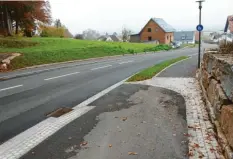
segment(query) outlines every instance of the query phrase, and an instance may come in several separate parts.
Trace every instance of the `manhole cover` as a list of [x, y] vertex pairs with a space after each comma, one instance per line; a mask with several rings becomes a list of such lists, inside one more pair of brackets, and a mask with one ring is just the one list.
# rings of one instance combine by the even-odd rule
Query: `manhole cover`
[[45, 115], [48, 117], [59, 117], [63, 115], [72, 111], [74, 109], [63, 107], [65, 108], [60, 108], [54, 111], [47, 114]]

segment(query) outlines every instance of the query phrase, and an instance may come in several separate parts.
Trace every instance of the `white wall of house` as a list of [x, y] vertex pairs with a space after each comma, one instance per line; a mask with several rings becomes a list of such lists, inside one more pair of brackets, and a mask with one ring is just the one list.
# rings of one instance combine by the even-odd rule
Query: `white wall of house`
[[182, 44], [195, 44], [195, 39], [191, 40], [193, 41], [187, 40], [174, 41]]
[[111, 37], [109, 37], [105, 40], [108, 41], [112, 42], [113, 40], [112, 41]]

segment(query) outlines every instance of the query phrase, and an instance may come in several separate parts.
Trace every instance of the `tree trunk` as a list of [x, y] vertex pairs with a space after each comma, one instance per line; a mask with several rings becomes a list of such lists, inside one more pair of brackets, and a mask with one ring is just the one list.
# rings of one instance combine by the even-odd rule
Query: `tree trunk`
[[16, 17], [16, 21], [15, 30], [15, 34], [18, 35], [19, 23], [18, 9], [17, 7], [15, 11]]
[[16, 27], [15, 34], [18, 35], [19, 24], [18, 23], [18, 18], [16, 21]]
[[12, 36], [12, 29], [10, 28], [12, 28], [9, 23], [10, 20], [9, 17], [8, 9], [6, 4], [3, 4], [3, 14], [4, 18], [3, 16], [4, 20], [4, 28], [5, 28], [7, 32], [7, 36]]

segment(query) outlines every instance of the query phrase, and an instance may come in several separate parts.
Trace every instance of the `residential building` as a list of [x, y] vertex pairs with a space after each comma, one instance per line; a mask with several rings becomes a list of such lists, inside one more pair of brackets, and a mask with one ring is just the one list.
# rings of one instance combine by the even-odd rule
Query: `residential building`
[[184, 43], [189, 44], [187, 43], [194, 44], [195, 44], [195, 31], [177, 31], [179, 32], [174, 32], [174, 42], [178, 42], [183, 44]]
[[170, 44], [174, 39], [174, 33], [175, 29], [170, 25], [166, 23], [163, 19], [159, 18], [151, 18], [148, 22], [142, 29], [138, 34], [135, 34], [131, 35], [130, 40], [132, 42], [148, 42], [155, 41], [156, 43], [158, 42], [161, 44]]
[[108, 41], [117, 42], [121, 41], [120, 38], [119, 38], [115, 35], [102, 35], [104, 36], [100, 36], [98, 39], [98, 41]]
[[225, 26], [224, 32], [233, 34], [233, 15], [229, 16], [228, 15], [227, 20]]
[[225, 41], [233, 42], [233, 15], [231, 15], [227, 17], [227, 19], [224, 30], [225, 33], [222, 38], [223, 39], [227, 40]]

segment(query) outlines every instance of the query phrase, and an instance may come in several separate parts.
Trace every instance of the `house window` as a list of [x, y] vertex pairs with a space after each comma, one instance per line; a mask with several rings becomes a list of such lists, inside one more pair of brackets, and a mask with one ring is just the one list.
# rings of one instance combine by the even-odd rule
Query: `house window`
[[169, 40], [169, 36], [167, 36], [167, 40]]
[[156, 28], [155, 31], [158, 32], [158, 28]]
[[148, 41], [151, 41], [152, 39], [152, 37], [150, 35], [148, 38]]
[[148, 28], [148, 32], [151, 32], [151, 28]]

